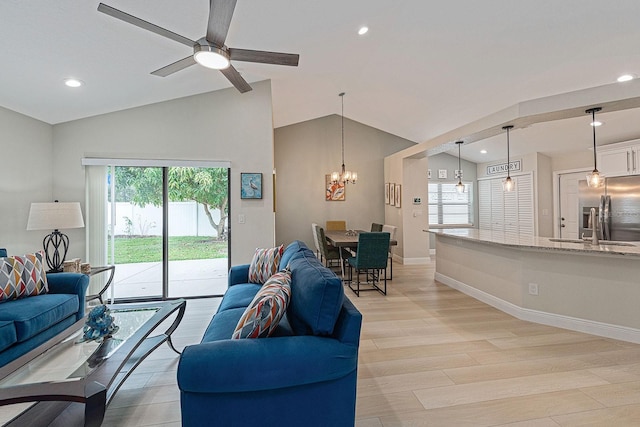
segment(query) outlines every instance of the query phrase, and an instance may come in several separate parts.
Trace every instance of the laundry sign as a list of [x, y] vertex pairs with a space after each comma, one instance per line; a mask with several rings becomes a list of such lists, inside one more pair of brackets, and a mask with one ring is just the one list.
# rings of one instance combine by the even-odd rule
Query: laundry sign
[[[503, 174], [507, 172], [507, 162], [499, 164], [487, 166], [487, 175]], [[514, 160], [509, 163], [509, 171], [521, 171], [521, 160]]]

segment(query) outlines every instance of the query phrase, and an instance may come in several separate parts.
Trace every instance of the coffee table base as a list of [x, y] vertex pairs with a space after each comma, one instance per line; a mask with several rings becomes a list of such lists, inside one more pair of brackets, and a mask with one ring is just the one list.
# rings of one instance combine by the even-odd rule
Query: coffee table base
[[[172, 350], [179, 354], [171, 340], [171, 336], [182, 320], [186, 307], [186, 301], [181, 299], [153, 305], [138, 304], [112, 307], [131, 310], [155, 307], [159, 310], [97, 368], [84, 378], [0, 387], [0, 406], [21, 403], [37, 402], [4, 425], [13, 427], [22, 426], [26, 427], [39, 426], [85, 426], [89, 427], [100, 426], [104, 418], [106, 407], [124, 382], [135, 369], [148, 355], [166, 341]], [[62, 339], [55, 338], [37, 349], [36, 353], [29, 353], [22, 358], [0, 370], [0, 381], [14, 372], [16, 364], [23, 366], [49, 348], [56, 346]], [[177, 310], [177, 316], [165, 332], [154, 336], [149, 336], [153, 330]], [[74, 333], [67, 330], [63, 334], [68, 336]], [[84, 322], [79, 322], [74, 325], [76, 329]]]

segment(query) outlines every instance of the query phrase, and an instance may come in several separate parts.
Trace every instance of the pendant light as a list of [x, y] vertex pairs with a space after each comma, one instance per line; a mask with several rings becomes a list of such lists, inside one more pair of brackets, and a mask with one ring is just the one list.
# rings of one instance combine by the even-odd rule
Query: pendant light
[[345, 92], [343, 92], [338, 95], [341, 97], [342, 108], [341, 123], [342, 131], [341, 135], [342, 143], [342, 159], [341, 172], [332, 172], [331, 176], [331, 180], [334, 185], [339, 183], [344, 184], [350, 183], [355, 184], [357, 180], [357, 172], [350, 171], [346, 170], [345, 166], [344, 157], [344, 98]]
[[594, 165], [594, 169], [591, 174], [587, 174], [587, 183], [589, 187], [601, 187], [604, 183], [604, 176], [600, 174], [597, 168], [596, 138], [596, 128], [595, 113], [602, 110], [600, 107], [597, 107], [589, 109], [584, 112], [592, 115], [592, 120], [591, 125], [593, 128], [593, 147]]
[[515, 126], [512, 125], [507, 125], [501, 129], [506, 130], [507, 140], [507, 175], [506, 179], [502, 183], [504, 192], [512, 192], [515, 188], [515, 182], [510, 176], [510, 147], [509, 134], [510, 130]]
[[461, 181], [462, 174], [461, 163], [461, 145], [465, 142], [461, 141], [456, 141], [455, 144], [458, 145], [458, 178], [459, 178], [458, 182], [455, 187], [456, 187], [456, 191], [460, 194], [463, 194], [465, 190], [465, 186], [464, 185]]

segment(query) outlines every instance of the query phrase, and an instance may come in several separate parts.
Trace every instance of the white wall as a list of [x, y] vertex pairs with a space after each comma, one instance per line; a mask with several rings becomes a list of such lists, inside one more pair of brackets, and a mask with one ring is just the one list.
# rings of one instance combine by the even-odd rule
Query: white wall
[[[391, 249], [395, 258], [405, 264], [420, 264], [429, 262], [429, 234], [423, 230], [428, 230], [428, 181], [427, 176], [428, 160], [424, 153], [406, 157], [400, 152], [384, 158], [384, 181], [402, 185], [402, 201], [401, 208], [389, 205], [385, 205], [385, 223], [398, 227], [396, 237], [399, 245]], [[419, 206], [411, 205], [411, 200], [417, 197], [421, 198], [423, 203]]]
[[31, 202], [51, 202], [53, 193], [52, 176], [52, 129], [51, 125], [1, 107], [0, 109], [0, 247], [6, 247], [10, 254], [22, 254], [41, 249], [43, 237], [51, 231], [25, 231]]
[[385, 218], [383, 157], [415, 144], [410, 141], [345, 118], [345, 167], [358, 173], [357, 184], [346, 184], [345, 201], [325, 201], [325, 175], [341, 167], [341, 118], [338, 114], [275, 129], [275, 157], [277, 189], [276, 242], [285, 244], [297, 239], [305, 242], [310, 247], [314, 247], [310, 224], [315, 222], [321, 225], [332, 219], [347, 220], [347, 228], [369, 230], [372, 222], [383, 223]]
[[[273, 169], [273, 140], [271, 86], [269, 81], [252, 84], [253, 91], [241, 95], [233, 88], [164, 102], [60, 124], [53, 126], [53, 193], [56, 198], [67, 201], [80, 201], [84, 206], [85, 194], [85, 173], [80, 161], [84, 157], [131, 158], [197, 160], [231, 160], [231, 212], [232, 264], [250, 262], [255, 248], [272, 246], [274, 242], [273, 194], [270, 177]], [[239, 196], [240, 172], [262, 172], [264, 177], [263, 200], [241, 200]], [[68, 234], [74, 244], [72, 256], [84, 257], [84, 230], [69, 230]], [[246, 224], [239, 224], [236, 220], [241, 213], [245, 215]]]

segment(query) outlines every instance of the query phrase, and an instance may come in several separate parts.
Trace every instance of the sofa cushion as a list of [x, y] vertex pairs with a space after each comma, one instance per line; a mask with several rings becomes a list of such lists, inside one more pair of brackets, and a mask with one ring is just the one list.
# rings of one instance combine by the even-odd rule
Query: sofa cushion
[[262, 285], [258, 284], [246, 283], [248, 284], [239, 284], [229, 287], [225, 294], [223, 299], [217, 311], [219, 312], [235, 308], [245, 308], [250, 304], [257, 292], [261, 289]]
[[291, 242], [284, 250], [280, 262], [280, 270], [287, 268], [287, 267], [292, 258], [299, 256], [298, 255], [303, 249], [307, 249], [307, 246], [302, 242], [298, 240]]
[[270, 277], [255, 296], [244, 312], [233, 332], [232, 339], [251, 338], [264, 338], [272, 335], [286, 311], [289, 304], [291, 293], [291, 273], [288, 269], [275, 274]]
[[238, 308], [232, 308], [215, 314], [208, 326], [201, 341], [202, 343], [222, 340], [226, 339], [230, 339], [240, 318], [241, 318], [245, 310], [245, 306]]
[[272, 248], [257, 248], [249, 267], [249, 282], [261, 284], [265, 283], [268, 278], [278, 271], [283, 250], [283, 245]]
[[36, 335], [40, 332], [70, 316], [75, 315], [79, 308], [79, 303], [77, 295], [63, 294], [45, 294], [32, 298], [19, 299], [11, 302], [0, 305], [0, 321], [14, 321], [16, 332], [18, 342], [22, 342]]
[[13, 257], [2, 257], [0, 260], [0, 302], [1, 302], [17, 298], [18, 290], [23, 287], [23, 281], [22, 274], [24, 269], [24, 265]]
[[341, 279], [336, 276], [332, 271], [322, 265], [310, 249], [302, 250], [300, 255], [291, 260], [289, 264], [292, 272], [291, 297], [291, 302], [287, 311], [288, 319], [295, 333], [299, 335], [331, 335], [342, 306], [344, 295], [344, 291]]
[[23, 282], [23, 287], [19, 289], [18, 298], [40, 295], [48, 292], [47, 278], [44, 266], [44, 251], [38, 251], [38, 252], [21, 256], [15, 256], [16, 259], [24, 265], [22, 276]]
[[16, 330], [13, 321], [0, 321], [0, 351], [2, 351], [9, 347], [13, 344], [17, 342]]

